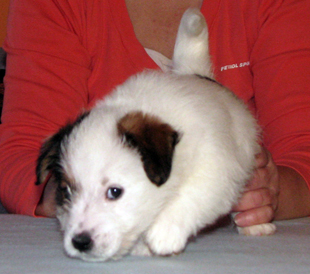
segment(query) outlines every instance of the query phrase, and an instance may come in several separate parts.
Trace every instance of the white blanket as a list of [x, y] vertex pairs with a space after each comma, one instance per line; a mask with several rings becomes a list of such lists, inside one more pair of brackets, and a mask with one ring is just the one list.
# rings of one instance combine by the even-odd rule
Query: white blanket
[[55, 219], [33, 218], [19, 215], [0, 214], [0, 274], [19, 273], [45, 273], [70, 274], [89, 273], [94, 274], [98, 273], [105, 274], [138, 274], [142, 273], [153, 274], [175, 274], [218, 273], [222, 274], [233, 273], [260, 274], [265, 273], [286, 274], [310, 273], [310, 219], [306, 218], [291, 221], [277, 222], [278, 231], [274, 236], [264, 237], [250, 237], [238, 235], [232, 226], [224, 227], [200, 236], [194, 241], [189, 244], [185, 252], [177, 256], [171, 257], [126, 257], [119, 261], [113, 261], [102, 263], [89, 263], [69, 258], [64, 254], [62, 246], [62, 236], [58, 229], [58, 225]]

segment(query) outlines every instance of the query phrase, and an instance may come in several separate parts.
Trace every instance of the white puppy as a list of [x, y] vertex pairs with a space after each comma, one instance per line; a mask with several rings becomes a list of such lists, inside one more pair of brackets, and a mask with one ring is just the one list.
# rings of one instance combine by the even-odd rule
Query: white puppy
[[[259, 151], [258, 138], [258, 126], [245, 105], [228, 90], [211, 79], [212, 71], [208, 48], [208, 33], [205, 20], [198, 10], [190, 9], [183, 16], [178, 33], [173, 62], [173, 71], [169, 73], [157, 71], [147, 71], [134, 76], [113, 91], [111, 95], [99, 102], [95, 108], [81, 116], [75, 123], [66, 126], [53, 136], [43, 145], [37, 168], [38, 183], [44, 182], [48, 174], [52, 174], [57, 185], [57, 215], [64, 233], [64, 246], [68, 255], [90, 261], [104, 261], [110, 259], [117, 259], [128, 253], [143, 255], [168, 255], [181, 252], [185, 248], [188, 238], [206, 226], [212, 224], [220, 217], [229, 213], [236, 203], [253, 172], [255, 163], [255, 154]], [[272, 234], [276, 228], [271, 223], [246, 229], [248, 234]]]

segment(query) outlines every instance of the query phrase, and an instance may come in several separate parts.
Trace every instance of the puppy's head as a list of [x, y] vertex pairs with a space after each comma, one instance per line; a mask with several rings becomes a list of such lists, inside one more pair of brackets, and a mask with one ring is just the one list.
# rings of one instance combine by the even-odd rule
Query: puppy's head
[[69, 125], [62, 129], [52, 137], [43, 145], [37, 166], [37, 184], [45, 181], [47, 174], [52, 174], [57, 185], [57, 216], [64, 231], [64, 243], [66, 252], [71, 256], [94, 261], [118, 258], [129, 252], [138, 239], [149, 226], [165, 204], [169, 196], [169, 191], [161, 190], [170, 176], [174, 149], [179, 140], [179, 134], [169, 125], [164, 123], [157, 118], [138, 112], [130, 113], [118, 119], [116, 113], [106, 112], [100, 109], [95, 109], [88, 114], [83, 115], [73, 124]]

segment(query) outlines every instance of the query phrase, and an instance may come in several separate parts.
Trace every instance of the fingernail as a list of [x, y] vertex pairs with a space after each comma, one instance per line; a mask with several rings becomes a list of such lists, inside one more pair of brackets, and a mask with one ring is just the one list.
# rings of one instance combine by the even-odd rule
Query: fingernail
[[246, 220], [245, 216], [238, 214], [237, 214], [234, 219], [235, 224], [238, 226], [244, 226], [246, 222]]

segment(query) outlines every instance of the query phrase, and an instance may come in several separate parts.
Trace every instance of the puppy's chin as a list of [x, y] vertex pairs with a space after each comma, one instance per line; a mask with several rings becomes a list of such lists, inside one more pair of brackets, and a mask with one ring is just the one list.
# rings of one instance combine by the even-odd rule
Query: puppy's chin
[[74, 251], [65, 250], [67, 255], [72, 258], [81, 260], [92, 263], [93, 262], [104, 262], [108, 261], [113, 260], [113, 261], [121, 259], [124, 255], [118, 254], [112, 256], [108, 256], [101, 254], [90, 253], [86, 253]]
[[80, 253], [80, 252], [75, 254], [71, 253], [66, 250], [67, 255], [72, 258], [76, 259], [80, 259], [87, 262], [104, 262], [110, 260], [110, 258], [106, 257], [100, 257], [90, 254], [84, 253]]

